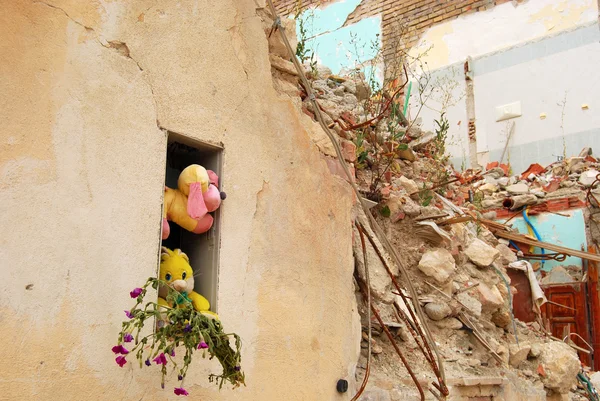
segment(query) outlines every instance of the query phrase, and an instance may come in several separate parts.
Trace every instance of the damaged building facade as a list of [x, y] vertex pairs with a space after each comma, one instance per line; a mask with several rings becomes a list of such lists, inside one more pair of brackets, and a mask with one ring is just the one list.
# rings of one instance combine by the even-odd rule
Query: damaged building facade
[[[183, 392], [160, 386], [160, 369], [139, 370], [134, 359], [119, 368], [111, 351], [133, 297], [130, 291], [158, 273], [162, 246], [198, 246], [198, 255], [188, 251], [196, 280], [195, 289], [205, 295], [227, 331], [241, 336], [245, 387], [220, 389], [206, 377], [220, 368], [216, 360], [195, 359], [185, 381], [192, 398], [216, 400], [425, 400], [586, 400], [585, 380], [594, 380], [596, 339], [590, 315], [583, 322], [571, 312], [596, 291], [598, 258], [591, 248], [599, 234], [590, 223], [598, 207], [594, 171], [600, 167], [592, 152], [573, 148], [557, 166], [522, 155], [523, 170], [514, 154], [525, 135], [518, 118], [529, 118], [523, 99], [523, 115], [500, 123], [477, 123], [477, 138], [493, 137], [498, 124], [515, 123], [506, 161], [495, 155], [490, 141], [478, 140], [464, 165], [472, 170], [454, 171], [466, 145], [456, 145], [455, 138], [469, 138], [467, 103], [484, 110], [478, 102], [505, 103], [510, 100], [474, 95], [475, 103], [459, 93], [468, 89], [463, 60], [472, 57], [466, 73], [476, 89], [501, 68], [477, 71], [477, 64], [525, 40], [543, 44], [549, 58], [558, 52], [545, 41], [576, 33], [578, 45], [562, 52], [588, 51], [590, 60], [577, 66], [583, 75], [597, 52], [597, 6], [591, 2], [527, 1], [467, 1], [461, 8], [429, 2], [356, 1], [320, 3], [339, 7], [322, 19], [332, 30], [314, 36], [325, 44], [357, 34], [381, 42], [382, 63], [371, 70], [386, 88], [385, 63], [393, 58], [394, 21], [402, 17], [411, 20], [404, 39], [411, 49], [442, 41], [454, 32], [460, 44], [482, 17], [503, 22], [505, 13], [521, 13], [547, 29], [485, 48], [456, 50], [439, 44], [422, 57], [440, 77], [459, 67], [458, 99], [446, 110], [448, 143], [430, 138], [439, 115], [418, 106], [414, 89], [403, 111], [396, 94], [410, 95], [407, 79], [393, 82], [394, 96], [377, 96], [371, 83], [344, 61], [335, 67], [320, 63], [336, 53], [302, 66], [292, 63], [286, 39], [294, 50], [306, 38], [296, 37], [296, 20], [285, 17], [309, 5], [292, 1], [265, 1], [93, 2], [14, 0], [0, 6], [2, 118], [7, 124], [0, 149], [0, 200], [7, 234], [1, 244], [2, 335], [7, 339], [0, 392], [7, 399], [79, 400], [83, 398], [137, 400], [177, 399]], [[177, 176], [190, 163], [201, 163], [218, 173], [222, 202], [207, 233], [165, 232], [163, 209], [165, 186], [177, 187]], [[578, 97], [581, 127], [564, 128], [576, 138], [597, 102]], [[532, 258], [542, 250], [566, 256], [576, 268], [557, 270], [562, 261]], [[167, 384], [177, 381], [177, 372], [168, 371]], [[584, 330], [590, 337], [565, 339]], [[526, 235], [532, 226], [541, 236]]]
[[[387, 0], [359, 1], [280, 0], [276, 3], [279, 11], [286, 15], [296, 16], [297, 10], [303, 10], [307, 43], [316, 53], [318, 60], [336, 73], [353, 68], [357, 61], [366, 62], [377, 52], [368, 49], [359, 57], [355, 56], [352, 36], [357, 35], [364, 39], [362, 47], [369, 48], [376, 43], [386, 64], [394, 64], [406, 49], [408, 59], [418, 58], [425, 68], [414, 67], [409, 77], [415, 89], [425, 74], [430, 85], [439, 87], [440, 93], [423, 93], [413, 90], [410, 101], [409, 115], [421, 117], [423, 128], [434, 130], [434, 121], [442, 110], [446, 112], [450, 126], [447, 148], [455, 168], [482, 166], [505, 157], [517, 171], [524, 171], [532, 159], [544, 165], [566, 156], [576, 154], [584, 147], [600, 148], [600, 126], [594, 112], [600, 86], [594, 67], [600, 62], [600, 35], [597, 0], [513, 0], [436, 1], [432, 0], [399, 1]], [[381, 64], [379, 74], [386, 68]]]
[[218, 373], [218, 363], [199, 358], [189, 372], [186, 387], [192, 396], [214, 400], [320, 400], [336, 398], [336, 381], [352, 374], [358, 353], [360, 332], [353, 291], [351, 239], [351, 194], [339, 179], [333, 177], [308, 136], [299, 113], [289, 98], [280, 97], [273, 87], [267, 37], [272, 19], [265, 22], [261, 6], [252, 1], [182, 2], [169, 1], [152, 4], [142, 1], [89, 2], [17, 0], [0, 5], [2, 122], [0, 205], [7, 233], [1, 244], [2, 337], [6, 339], [5, 359], [12, 361], [1, 368], [0, 398], [10, 400], [142, 400], [176, 399], [171, 385], [178, 375], [169, 377], [166, 390], [160, 388], [160, 369], [141, 371], [134, 362], [118, 368], [112, 352], [126, 309], [133, 305], [129, 292], [157, 273], [168, 142], [173, 139], [222, 149], [221, 189], [228, 195], [220, 209], [220, 254], [215, 307], [226, 329], [242, 336], [246, 387], [220, 390], [206, 379], [210, 372]]

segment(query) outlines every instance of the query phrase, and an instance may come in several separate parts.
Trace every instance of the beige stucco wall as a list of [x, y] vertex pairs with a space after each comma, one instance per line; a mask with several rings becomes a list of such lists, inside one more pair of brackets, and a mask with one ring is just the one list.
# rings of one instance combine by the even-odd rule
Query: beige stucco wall
[[115, 343], [125, 309], [131, 304], [128, 292], [156, 272], [164, 175], [166, 137], [159, 127], [224, 145], [224, 190], [229, 195], [222, 208], [219, 312], [227, 330], [239, 333], [244, 341], [243, 366], [247, 375], [247, 388], [218, 391], [206, 378], [218, 365], [201, 360], [194, 363], [186, 384], [193, 400], [340, 400], [350, 398], [335, 393], [337, 378], [348, 377], [357, 358], [359, 334], [352, 279], [350, 191], [340, 179], [332, 177], [298, 119], [298, 113], [290, 100], [278, 96], [272, 86], [266, 38], [256, 12], [257, 2], [250, 0], [223, 1], [49, 0], [42, 2], [11, 0], [0, 3], [0, 105], [0, 209], [4, 234], [0, 240], [0, 337], [4, 340], [0, 379], [0, 398], [10, 400], [173, 400], [174, 376], [164, 391], [160, 389], [158, 368], [141, 370], [130, 363], [120, 370], [109, 348]]

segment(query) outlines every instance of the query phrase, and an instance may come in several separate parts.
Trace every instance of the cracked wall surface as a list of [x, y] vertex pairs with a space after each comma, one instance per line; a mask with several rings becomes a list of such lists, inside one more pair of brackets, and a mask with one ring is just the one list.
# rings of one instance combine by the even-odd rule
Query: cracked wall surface
[[226, 329], [242, 335], [244, 349], [242, 362], [247, 376], [247, 388], [218, 391], [206, 375], [219, 369], [217, 361], [195, 361], [185, 384], [194, 397], [213, 400], [305, 400], [348, 399], [335, 392], [336, 380], [353, 376], [360, 339], [352, 278], [350, 191], [344, 182], [332, 176], [308, 136], [292, 101], [273, 90], [267, 43], [255, 1], [101, 1], [49, 0], [42, 2], [15, 0], [0, 5], [0, 119], [5, 122], [0, 149], [0, 203], [6, 232], [0, 241], [0, 333], [8, 344], [3, 355], [10, 362], [0, 367], [0, 394], [6, 400], [137, 400], [174, 399], [175, 376], [161, 391], [158, 370], [141, 370], [130, 363], [119, 369], [111, 352], [124, 316], [122, 310], [130, 306], [129, 291], [156, 273], [166, 146], [165, 129], [224, 146], [223, 190], [229, 194], [222, 207], [219, 312]]

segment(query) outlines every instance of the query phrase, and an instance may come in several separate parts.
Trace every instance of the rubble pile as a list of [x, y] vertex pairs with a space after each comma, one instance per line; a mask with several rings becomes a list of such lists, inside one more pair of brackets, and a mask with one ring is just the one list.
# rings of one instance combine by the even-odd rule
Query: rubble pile
[[515, 210], [527, 205], [536, 205], [547, 199], [553, 199], [571, 197], [578, 197], [594, 184], [597, 176], [600, 172], [600, 164], [591, 154], [591, 148], [585, 148], [578, 156], [567, 158], [544, 167], [536, 163], [531, 165], [528, 169], [519, 175], [509, 175], [509, 166], [496, 163], [489, 164], [482, 180], [472, 185], [472, 189], [480, 193], [481, 209], [496, 209], [507, 208], [511, 210]]
[[[469, 221], [443, 225], [444, 220], [471, 213], [493, 219], [495, 209], [514, 210], [550, 199], [570, 197], [584, 198], [586, 189], [594, 183], [600, 165], [587, 148], [582, 154], [545, 167], [535, 164], [522, 174], [514, 175], [506, 164], [492, 163], [483, 171], [456, 172], [444, 156], [436, 153], [436, 133], [424, 132], [417, 126], [406, 127], [390, 112], [379, 118], [368, 86], [360, 73], [337, 77], [324, 67], [306, 68], [327, 125], [338, 133], [345, 159], [355, 167], [357, 183], [365, 196], [376, 204], [371, 211], [400, 253], [426, 315], [427, 322], [407, 321], [398, 311], [409, 308], [397, 293], [384, 264], [386, 260], [396, 280], [403, 280], [397, 269], [390, 265], [386, 254], [380, 258], [372, 247], [366, 247], [372, 299], [384, 322], [405, 354], [411, 368], [425, 383], [435, 381], [435, 375], [411, 333], [413, 324], [428, 324], [444, 361], [447, 384], [466, 399], [471, 396], [467, 378], [476, 378], [477, 396], [508, 400], [515, 399], [500, 383], [508, 382], [531, 399], [575, 399], [588, 399], [576, 380], [581, 367], [577, 354], [569, 345], [551, 338], [538, 322], [524, 323], [512, 317], [510, 299], [515, 291], [506, 272], [507, 265], [518, 260], [506, 240], [497, 238], [484, 225]], [[419, 398], [408, 372], [395, 353], [393, 345], [377, 323], [373, 323], [371, 375], [362, 400], [410, 400]], [[356, 370], [359, 384], [366, 370], [368, 342], [365, 299], [358, 288], [366, 282], [362, 245], [355, 228], [354, 249], [357, 271], [357, 298], [363, 322], [362, 355]], [[312, 105], [302, 93], [304, 112], [313, 117]], [[357, 219], [367, 225], [362, 209], [356, 208]], [[471, 326], [465, 323], [464, 315], [469, 316]], [[379, 112], [385, 99], [379, 99]]]
[[[600, 166], [589, 150], [546, 167], [535, 164], [521, 174], [514, 174], [506, 164], [491, 163], [483, 170], [455, 171], [445, 154], [443, 124], [434, 132], [422, 131], [417, 121], [409, 123], [399, 111], [398, 99], [373, 92], [360, 71], [347, 71], [334, 76], [327, 67], [306, 65], [305, 69], [326, 125], [337, 134], [343, 157], [348, 163], [363, 197], [372, 202], [371, 212], [399, 252], [408, 277], [404, 277], [393, 263], [370, 228], [363, 210], [356, 205], [356, 221], [361, 223], [368, 238], [365, 248], [367, 267], [358, 229], [354, 227], [355, 289], [363, 328], [360, 357], [356, 371], [356, 390], [363, 379], [370, 359], [370, 373], [365, 390], [359, 399], [395, 401], [421, 399], [407, 367], [415, 374], [429, 399], [434, 399], [427, 391], [436, 380], [436, 375], [418, 339], [418, 328], [428, 327], [444, 365], [445, 379], [452, 400], [492, 399], [497, 400], [585, 400], [587, 395], [576, 377], [582, 368], [576, 352], [570, 345], [552, 338], [539, 321], [525, 323], [514, 318], [511, 309], [513, 296], [516, 292], [507, 273], [507, 266], [519, 263], [507, 240], [498, 238], [481, 222], [484, 217], [493, 221], [496, 211], [517, 210], [523, 206], [535, 207], [549, 199], [573, 197], [584, 200], [586, 189], [593, 185]], [[288, 95], [306, 117], [302, 122], [333, 173], [346, 178], [326, 135], [317, 123], [313, 105], [277, 34], [271, 35], [272, 26], [266, 22], [264, 29], [268, 38], [274, 87], [283, 95]], [[422, 322], [414, 314], [406, 293], [399, 294], [393, 280], [403, 288], [403, 280], [410, 280], [417, 292], [424, 315]], [[371, 300], [380, 319], [367, 320], [366, 266], [369, 272]], [[370, 358], [368, 352], [368, 326], [372, 328]], [[400, 361], [395, 346], [403, 352], [407, 366]], [[285, 32], [294, 32], [291, 25]]]

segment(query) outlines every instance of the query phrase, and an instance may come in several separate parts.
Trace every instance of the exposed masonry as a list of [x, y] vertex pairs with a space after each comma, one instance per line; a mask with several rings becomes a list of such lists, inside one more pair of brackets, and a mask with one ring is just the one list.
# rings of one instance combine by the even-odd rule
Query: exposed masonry
[[[382, 19], [382, 30], [384, 53], [384, 57], [386, 61], [394, 57], [395, 44], [401, 35], [405, 46], [409, 48], [417, 43], [422, 33], [428, 28], [436, 24], [467, 14], [492, 8], [496, 5], [506, 3], [512, 0], [409, 0], [405, 1], [393, 0], [363, 0], [348, 17], [342, 26], [346, 26], [357, 22], [364, 18], [381, 15]], [[300, 3], [300, 8], [311, 6], [321, 6], [335, 2], [331, 0], [274, 0], [277, 11], [286, 16], [294, 13]]]
[[[76, 24], [84, 28], [88, 33], [93, 34], [96, 42], [105, 48], [114, 50], [124, 57], [134, 62], [141, 73], [143, 74], [144, 70], [138, 61], [131, 57], [131, 53], [130, 50], [125, 42], [115, 40], [107, 41], [104, 39], [92, 28], [75, 19], [62, 8], [42, 1], [35, 1], [36, 4], [41, 4], [61, 12], [70, 20]], [[158, 107], [153, 88], [146, 78], [142, 75], [142, 79], [148, 86], [152, 95], [152, 100], [154, 105], [156, 118], [156, 124], [159, 129], [163, 129], [160, 124], [158, 117]]]

